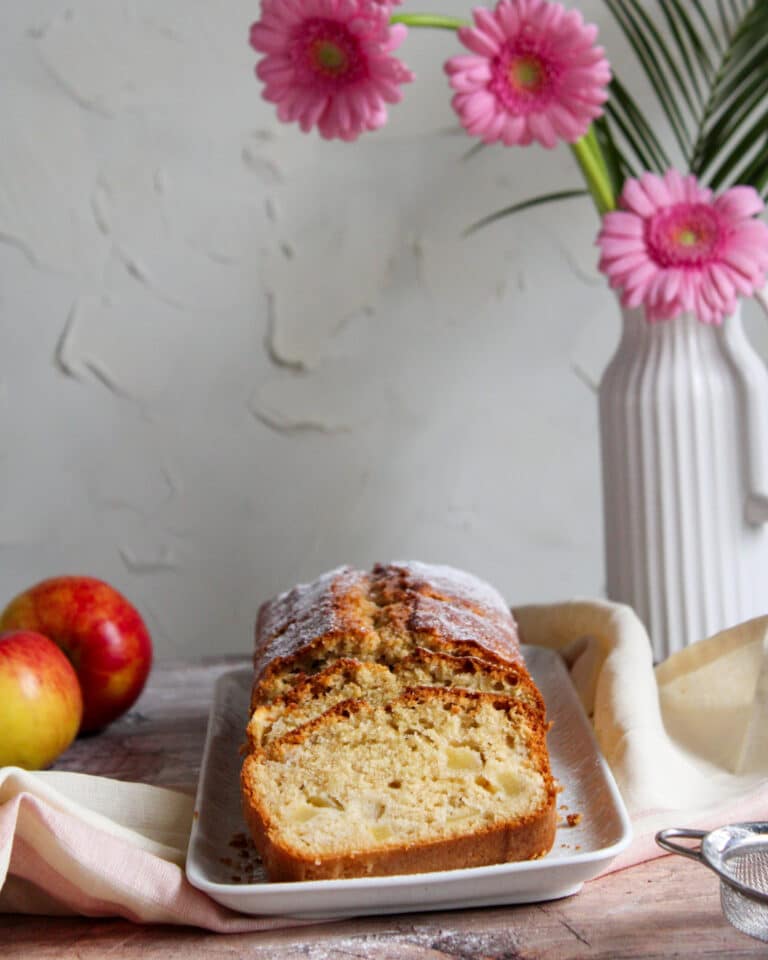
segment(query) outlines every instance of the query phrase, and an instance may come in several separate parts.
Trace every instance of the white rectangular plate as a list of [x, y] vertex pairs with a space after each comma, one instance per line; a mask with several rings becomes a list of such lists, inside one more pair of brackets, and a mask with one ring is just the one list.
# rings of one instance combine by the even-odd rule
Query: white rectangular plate
[[[630, 842], [632, 826], [608, 766], [597, 749], [591, 728], [560, 656], [543, 648], [525, 647], [526, 663], [544, 697], [553, 727], [548, 739], [553, 772], [564, 789], [557, 800], [563, 818], [552, 851], [540, 860], [412, 875], [270, 884], [252, 863], [242, 838], [247, 832], [240, 810], [239, 772], [252, 680], [251, 669], [238, 669], [222, 676], [216, 686], [202, 762], [186, 870], [190, 882], [222, 904], [245, 914], [319, 918], [450, 909], [551, 900], [576, 893], [584, 882], [600, 873]], [[567, 814], [581, 814], [578, 824], [567, 825]]]

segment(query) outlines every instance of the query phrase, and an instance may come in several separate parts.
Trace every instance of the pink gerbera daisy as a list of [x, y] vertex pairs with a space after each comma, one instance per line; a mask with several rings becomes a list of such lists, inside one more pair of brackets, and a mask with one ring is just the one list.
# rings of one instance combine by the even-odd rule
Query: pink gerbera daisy
[[602, 114], [602, 105], [608, 97], [606, 88], [611, 76], [610, 67], [601, 47], [595, 45], [597, 27], [585, 23], [580, 13], [548, 0], [500, 0], [493, 11], [480, 7], [473, 11], [475, 26], [459, 29], [459, 38], [473, 54], [453, 57], [444, 65], [454, 91], [453, 105], [467, 131], [487, 143], [502, 141], [508, 145], [526, 145], [535, 140], [547, 148], [554, 147], [560, 139], [573, 143], [585, 134], [592, 120]]
[[622, 290], [622, 303], [628, 307], [645, 306], [648, 321], [671, 319], [692, 310], [701, 322], [718, 324], [736, 309], [738, 295], [749, 296], [765, 285], [768, 268], [768, 225], [754, 218], [765, 206], [753, 187], [735, 186], [716, 198], [693, 177], [671, 170], [663, 177], [647, 172], [639, 180], [627, 179], [619, 202], [622, 209], [606, 214], [598, 240], [602, 253], [600, 267], [609, 279], [612, 287]]
[[256, 75], [265, 83], [264, 98], [277, 104], [278, 117], [285, 122], [297, 121], [305, 133], [316, 125], [323, 137], [353, 141], [362, 132], [380, 128], [387, 120], [386, 103], [397, 103], [402, 97], [400, 85], [414, 78], [411, 72], [390, 53], [399, 46], [407, 33], [405, 26], [388, 24], [389, 4], [363, 0], [263, 0], [261, 19], [251, 27], [250, 42], [254, 49], [267, 55], [257, 64]]

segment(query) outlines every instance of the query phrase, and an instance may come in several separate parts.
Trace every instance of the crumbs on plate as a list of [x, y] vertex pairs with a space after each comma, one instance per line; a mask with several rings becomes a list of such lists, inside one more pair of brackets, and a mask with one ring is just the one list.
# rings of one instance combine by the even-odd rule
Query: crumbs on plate
[[243, 872], [230, 874], [229, 880], [233, 883], [251, 883], [256, 881], [262, 860], [255, 849], [249, 836], [241, 832], [232, 835], [228, 845], [237, 851], [237, 862], [230, 856], [219, 858], [219, 862], [223, 865]]

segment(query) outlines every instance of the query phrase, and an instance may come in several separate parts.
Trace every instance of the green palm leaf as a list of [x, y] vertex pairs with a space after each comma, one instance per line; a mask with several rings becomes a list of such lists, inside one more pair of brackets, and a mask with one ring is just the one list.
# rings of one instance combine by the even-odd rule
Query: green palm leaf
[[[666, 152], [646, 118], [643, 111], [617, 77], [613, 78], [610, 90], [611, 96], [606, 106], [606, 116], [616, 127], [619, 135], [630, 150], [640, 168], [662, 172], [670, 166], [671, 162]], [[631, 161], [625, 157], [626, 166], [631, 166]]]
[[[723, 188], [736, 183], [749, 184], [764, 192], [768, 186], [768, 0], [630, 0], [604, 0], [639, 61], [677, 145], [675, 161], [714, 188]], [[604, 137], [612, 144], [615, 165], [625, 178], [637, 169], [661, 172], [671, 166], [670, 157], [639, 106], [618, 78], [614, 78], [606, 111]]]
[[509, 216], [534, 207], [583, 196], [589, 196], [589, 191], [583, 188], [575, 188], [537, 196], [517, 203], [492, 213], [473, 223], [464, 231], [464, 235], [468, 236], [480, 229]]
[[[675, 59], [664, 39], [638, 0], [606, 0], [606, 4], [619, 24], [642, 67], [660, 103], [681, 151], [685, 153], [690, 147], [690, 135], [686, 123], [684, 108], [693, 109], [688, 88], [677, 68]], [[680, 98], [675, 95], [676, 90]]]

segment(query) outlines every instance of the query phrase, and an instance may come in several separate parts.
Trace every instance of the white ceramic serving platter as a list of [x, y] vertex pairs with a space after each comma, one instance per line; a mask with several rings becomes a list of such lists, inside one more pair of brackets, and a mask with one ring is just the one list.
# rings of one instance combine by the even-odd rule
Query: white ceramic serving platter
[[[186, 869], [190, 882], [223, 905], [247, 914], [316, 918], [453, 909], [551, 900], [577, 893], [584, 881], [598, 875], [630, 842], [632, 826], [609, 769], [596, 746], [592, 730], [560, 656], [543, 648], [525, 647], [526, 662], [547, 703], [548, 714], [554, 724], [548, 740], [554, 774], [564, 789], [557, 799], [563, 819], [551, 852], [540, 860], [412, 875], [287, 883], [268, 883], [244, 846], [246, 829], [240, 810], [239, 789], [240, 747], [243, 741], [252, 681], [250, 669], [239, 669], [223, 675], [216, 686], [203, 757]], [[567, 814], [581, 814], [578, 825], [567, 826]]]

